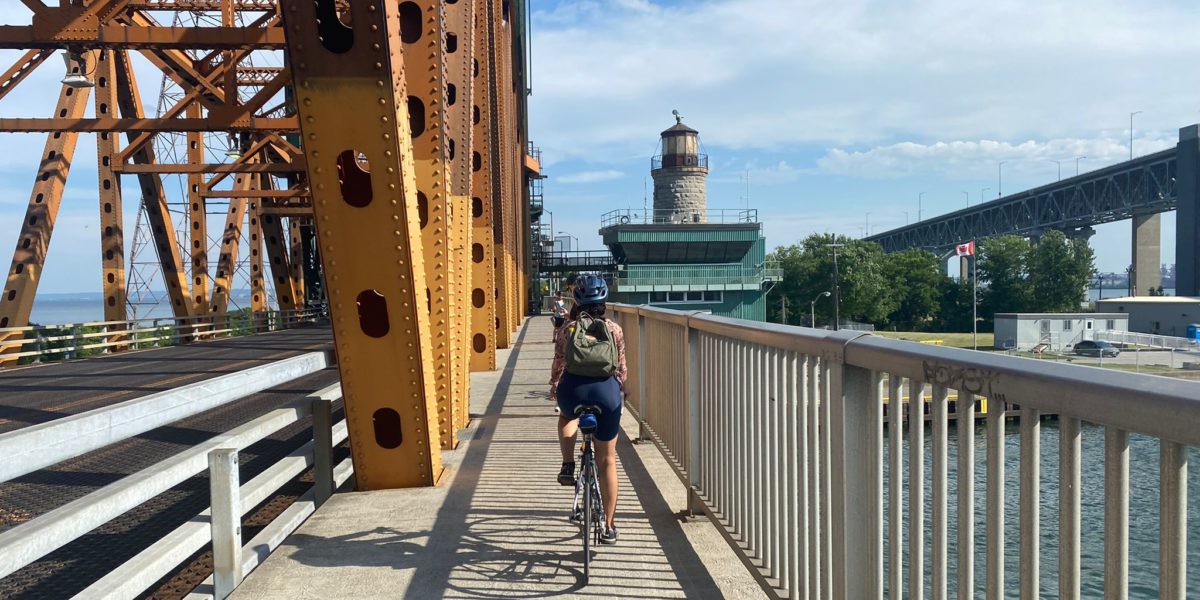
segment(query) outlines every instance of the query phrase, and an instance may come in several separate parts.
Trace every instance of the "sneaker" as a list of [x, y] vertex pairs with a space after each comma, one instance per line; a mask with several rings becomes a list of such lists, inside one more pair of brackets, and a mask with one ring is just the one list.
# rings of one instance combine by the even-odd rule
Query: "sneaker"
[[569, 463], [563, 463], [562, 467], [558, 475], [557, 480], [562, 486], [573, 486], [575, 483], [575, 465], [574, 461]]
[[619, 536], [616, 527], [606, 527], [600, 538], [600, 544], [611, 545], [616, 544]]
[[583, 509], [578, 507], [574, 509], [570, 518], [570, 522], [578, 524], [583, 522]]

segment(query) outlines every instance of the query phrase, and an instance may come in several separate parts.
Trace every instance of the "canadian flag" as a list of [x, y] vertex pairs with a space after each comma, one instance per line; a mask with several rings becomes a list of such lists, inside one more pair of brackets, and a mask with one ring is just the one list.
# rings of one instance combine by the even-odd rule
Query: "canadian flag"
[[970, 256], [975, 254], [975, 242], [972, 241], [967, 243], [958, 245], [955, 248], [955, 255], [960, 257], [963, 256]]

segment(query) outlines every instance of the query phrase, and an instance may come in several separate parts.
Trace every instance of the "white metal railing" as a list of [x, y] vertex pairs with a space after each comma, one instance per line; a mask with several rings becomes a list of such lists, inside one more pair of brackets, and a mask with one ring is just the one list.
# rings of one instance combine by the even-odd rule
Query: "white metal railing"
[[1097, 340], [1156, 348], [1183, 350], [1195, 350], [1200, 349], [1197, 340], [1172, 336], [1120, 331], [1096, 331], [1093, 337]]
[[[1161, 455], [1158, 512], [1135, 513], [1140, 528], [1160, 523], [1158, 597], [1186, 598], [1187, 448], [1200, 445], [1200, 383], [892, 340], [858, 332], [831, 332], [644, 307], [614, 305], [615, 318], [625, 330], [629, 402], [646, 438], [655, 441], [689, 489], [688, 508], [709, 514], [768, 592], [775, 596], [846, 599], [899, 597], [946, 599], [953, 590], [966, 590], [957, 597], [1039, 597], [1044, 570], [1039, 558], [1045, 511], [1058, 525], [1057, 577], [1059, 598], [1081, 598], [1081, 569], [1102, 574], [1106, 597], [1128, 597], [1130, 551], [1130, 434], [1153, 437]], [[1084, 422], [1104, 431], [1103, 480], [1081, 478], [1081, 432]], [[1087, 508], [1104, 511], [1103, 548], [1081, 549], [1082, 497], [1097, 498]], [[1042, 473], [1043, 416], [1057, 416], [1057, 473]], [[1016, 506], [1016, 564], [1005, 563], [1006, 499]], [[975, 468], [976, 427], [951, 427], [954, 422], [973, 422], [982, 411], [985, 469]], [[1006, 418], [1018, 417], [1018, 457], [1006, 456]], [[1057, 504], [1042, 498], [1043, 478], [1057, 476]], [[1011, 458], [1018, 473], [1016, 490], [1005, 489], [1006, 471]], [[1103, 564], [1080, 565], [1082, 556], [1103, 557]], [[976, 516], [984, 518], [983, 532], [975, 533]], [[1019, 590], [1005, 590], [1006, 578], [1016, 581]], [[983, 497], [976, 498], [977, 476], [983, 483]]]
[[[224, 598], [326, 499], [353, 474], [350, 459], [332, 466], [332, 448], [347, 438], [346, 421], [332, 422], [332, 403], [341, 398], [341, 385], [336, 383], [308, 396], [291, 402], [235, 428], [0, 534], [0, 579], [11, 574], [159, 494], [208, 469], [213, 508], [200, 513], [79, 593], [75, 598], [136, 598], [212, 541], [215, 573], [192, 596]], [[330, 365], [329, 355], [319, 352], [300, 356], [0, 435], [0, 453], [13, 458], [0, 463], [0, 481], [5, 481], [283, 383], [320, 370]], [[238, 486], [237, 453], [283, 428], [312, 417], [314, 439], [289, 454], [246, 483]], [[310, 468], [314, 468], [315, 485], [246, 544], [241, 538], [241, 516]]]
[[54, 360], [74, 358], [85, 355], [172, 345], [184, 342], [281, 330], [314, 323], [325, 315], [323, 307], [294, 310], [273, 310], [261, 312], [240, 312], [201, 316], [152, 318], [120, 321], [106, 321], [0, 328], [0, 365], [14, 364], [22, 358], [34, 357], [38, 360]]

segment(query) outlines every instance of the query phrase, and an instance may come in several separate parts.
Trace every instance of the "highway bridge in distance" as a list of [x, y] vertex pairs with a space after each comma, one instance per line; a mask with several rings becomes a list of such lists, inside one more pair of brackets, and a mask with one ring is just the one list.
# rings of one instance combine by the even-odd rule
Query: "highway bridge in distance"
[[1200, 295], [1200, 175], [1200, 124], [1180, 128], [1180, 138], [1176, 147], [949, 213], [869, 236], [864, 239], [879, 243], [887, 253], [919, 247], [941, 255], [961, 243], [999, 235], [1014, 234], [1035, 238], [1050, 230], [1059, 230], [1071, 237], [1091, 237], [1095, 225], [1132, 219], [1134, 235], [1131, 262], [1135, 267], [1133, 288], [1136, 295], [1147, 295], [1150, 289], [1160, 285], [1161, 224], [1157, 213], [1177, 211], [1176, 232], [1177, 295], [1186, 296]]

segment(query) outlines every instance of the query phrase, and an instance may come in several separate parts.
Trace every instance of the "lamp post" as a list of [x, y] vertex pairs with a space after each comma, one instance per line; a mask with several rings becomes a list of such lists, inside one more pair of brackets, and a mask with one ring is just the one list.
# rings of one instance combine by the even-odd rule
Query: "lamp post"
[[981, 203], [982, 203], [986, 202], [985, 197], [985, 192], [991, 189], [989, 188], [991, 187], [983, 187], [985, 188], [981, 188], [981, 195], [980, 193]]
[[1134, 115], [1144, 112], [1140, 110], [1138, 111], [1130, 112], [1130, 153], [1129, 155], [1131, 161], [1134, 156], [1133, 146], [1134, 142]]
[[1007, 161], [1000, 161], [998, 164], [998, 198], [1002, 196], [1002, 167]]
[[917, 220], [919, 223], [922, 219], [922, 214], [923, 210], [922, 207], [923, 197], [927, 192], [920, 192], [918, 196], [918, 216]]
[[1080, 156], [1073, 159], [1075, 160], [1076, 172], [1076, 176], [1080, 175], [1079, 174], [1079, 162], [1080, 160], [1088, 158], [1087, 156]]
[[909, 212], [907, 211], [901, 211], [904, 213], [905, 217], [906, 227], [909, 223]]
[[865, 213], [865, 225], [864, 227], [866, 235], [869, 236], [870, 232], [869, 217], [871, 213], [870, 211]]
[[969, 192], [965, 191], [960, 192], [963, 193], [965, 198], [966, 206], [970, 207], [969, 206]]
[[1048, 162], [1052, 162], [1056, 164], [1058, 169], [1058, 181], [1061, 181], [1061, 160], [1047, 159]]
[[834, 319], [834, 331], [840, 330], [840, 291], [838, 266], [837, 257], [837, 249], [845, 245], [840, 243], [829, 243], [824, 246], [831, 248], [833, 253], [833, 265], [834, 269], [833, 278]]
[[810, 303], [810, 326], [814, 328], [816, 327], [815, 318], [815, 304], [820, 298], [824, 297], [828, 297], [833, 294], [829, 291], [824, 291], [816, 296]]

